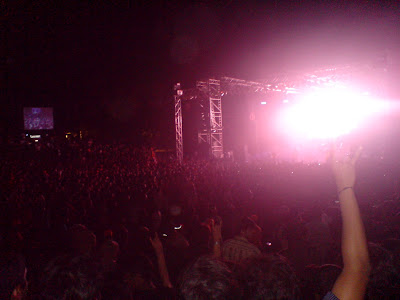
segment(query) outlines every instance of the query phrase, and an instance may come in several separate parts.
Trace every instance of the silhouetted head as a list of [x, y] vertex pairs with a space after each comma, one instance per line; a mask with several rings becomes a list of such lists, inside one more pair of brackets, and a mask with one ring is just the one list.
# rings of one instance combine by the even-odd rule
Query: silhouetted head
[[287, 299], [300, 299], [300, 292], [298, 280], [292, 268], [284, 257], [277, 255], [268, 255], [266, 256], [249, 258], [241, 263], [237, 271], [237, 275], [242, 291], [242, 299], [282, 300]]
[[233, 274], [226, 264], [213, 258], [206, 256], [202, 256], [195, 261], [181, 276], [179, 288], [180, 296], [184, 299], [197, 300], [216, 299], [234, 299], [234, 296], [238, 294], [234, 292], [237, 285], [234, 279]]
[[76, 300], [93, 299], [97, 299], [99, 278], [98, 266], [93, 263], [89, 256], [81, 256], [75, 257], [67, 256], [63, 256], [55, 259], [48, 264], [43, 274], [42, 286], [40, 295], [42, 299], [61, 300], [78, 299]]

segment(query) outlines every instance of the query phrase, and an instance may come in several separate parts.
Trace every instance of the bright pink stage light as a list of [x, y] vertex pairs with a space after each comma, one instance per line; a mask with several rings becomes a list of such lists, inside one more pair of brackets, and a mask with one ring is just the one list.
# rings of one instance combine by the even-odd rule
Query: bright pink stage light
[[300, 99], [294, 104], [283, 111], [280, 117], [279, 125], [291, 138], [322, 139], [329, 139], [338, 137], [347, 134], [363, 125], [369, 117], [381, 112], [385, 109], [386, 105], [384, 101], [373, 99], [366, 95], [361, 93], [357, 93], [341, 87], [335, 87], [316, 90]]

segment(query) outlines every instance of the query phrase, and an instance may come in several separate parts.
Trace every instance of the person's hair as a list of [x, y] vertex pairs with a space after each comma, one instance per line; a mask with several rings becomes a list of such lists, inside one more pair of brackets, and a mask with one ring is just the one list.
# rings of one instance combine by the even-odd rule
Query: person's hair
[[25, 263], [22, 256], [8, 253], [0, 253], [0, 299], [10, 299], [13, 292], [15, 288], [19, 287], [25, 288], [26, 284], [25, 273]]
[[61, 256], [50, 262], [46, 268], [43, 275], [43, 280], [41, 284], [41, 299], [62, 300], [73, 300], [95, 299], [98, 293], [98, 288], [100, 280], [98, 270], [98, 266], [87, 256], [80, 256], [76, 257], [66, 256]]
[[233, 299], [238, 294], [234, 292], [237, 286], [237, 285], [232, 272], [226, 264], [214, 258], [207, 256], [201, 256], [190, 266], [183, 272], [179, 281], [179, 293], [181, 299], [201, 300], [212, 299]]
[[281, 300], [286, 299], [300, 299], [300, 290], [298, 280], [293, 270], [286, 259], [279, 255], [266, 255], [259, 257], [253, 257], [243, 261], [237, 269], [237, 277], [242, 290], [242, 298], [245, 299]]
[[125, 253], [121, 258], [118, 264], [118, 271], [121, 275], [126, 274], [139, 274], [147, 281], [152, 282], [156, 281], [157, 276], [156, 275], [156, 268], [152, 261], [149, 257], [145, 255], [141, 255], [133, 256], [130, 254]]
[[258, 227], [256, 223], [251, 219], [249, 217], [245, 217], [243, 218], [242, 218], [240, 226], [240, 231], [245, 231], [249, 229], [257, 229]]
[[76, 224], [71, 227], [70, 231], [71, 245], [73, 251], [75, 255], [82, 255], [91, 254], [94, 250], [96, 247], [96, 237], [93, 232], [89, 230], [86, 226], [80, 224]]
[[102, 299], [118, 300], [141, 299], [150, 299], [145, 296], [147, 295], [151, 298], [153, 294], [155, 286], [153, 283], [156, 281], [157, 277], [155, 273], [154, 266], [149, 258], [145, 256], [140, 256], [124, 255], [118, 265], [117, 269], [114, 271], [108, 272], [104, 274], [104, 281], [102, 285], [101, 295]]
[[323, 297], [325, 294], [332, 290], [334, 284], [336, 280], [339, 276], [342, 270], [339, 266], [332, 264], [327, 264], [320, 266], [318, 269], [319, 273], [317, 278], [319, 287], [319, 295]]
[[391, 253], [379, 245], [373, 243], [369, 243], [368, 246], [370, 256], [371, 266], [372, 271], [369, 277], [369, 280], [367, 288], [367, 299], [376, 299], [389, 297], [397, 295], [400, 287], [400, 275], [394, 264], [393, 258]]
[[301, 277], [301, 292], [304, 299], [310, 299], [315, 298], [315, 294], [319, 294], [319, 283], [318, 278], [319, 274], [319, 266], [314, 264], [313, 264], [306, 266], [302, 273], [303, 273]]

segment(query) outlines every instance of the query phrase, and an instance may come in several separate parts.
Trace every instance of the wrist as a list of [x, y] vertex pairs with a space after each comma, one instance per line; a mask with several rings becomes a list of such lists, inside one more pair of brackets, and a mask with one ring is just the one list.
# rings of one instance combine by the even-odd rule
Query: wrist
[[216, 246], [221, 246], [222, 242], [222, 239], [217, 239], [219, 240], [214, 240], [213, 245]]
[[157, 256], [161, 256], [164, 255], [163, 250], [164, 249], [155, 249], [155, 252]]
[[216, 242], [220, 242], [222, 240], [222, 236], [218, 235], [220, 236], [213, 236], [213, 241]]
[[337, 193], [339, 197], [342, 193], [343, 193], [347, 191], [351, 191], [350, 190], [354, 191], [354, 187], [352, 186], [344, 186], [340, 188], [339, 187]]

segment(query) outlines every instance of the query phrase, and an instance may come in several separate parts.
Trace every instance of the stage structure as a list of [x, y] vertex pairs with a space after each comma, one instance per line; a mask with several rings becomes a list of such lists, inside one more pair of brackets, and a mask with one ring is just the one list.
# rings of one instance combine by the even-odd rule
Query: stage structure
[[210, 156], [216, 158], [223, 158], [223, 128], [222, 97], [227, 94], [238, 94], [261, 93], [266, 94], [274, 92], [289, 94], [300, 94], [307, 88], [314, 86], [322, 86], [329, 85], [336, 82], [345, 82], [352, 79], [368, 76], [372, 76], [378, 80], [374, 82], [380, 85], [379, 80], [383, 80], [387, 77], [388, 63], [384, 60], [374, 64], [360, 64], [358, 65], [333, 67], [316, 70], [309, 72], [295, 72], [282, 74], [260, 81], [251, 81], [229, 77], [221, 77], [220, 79], [210, 78], [206, 80], [196, 82], [196, 87], [191, 89], [182, 89], [180, 82], [174, 85], [174, 89], [176, 148], [177, 158], [179, 162], [183, 162], [183, 140], [182, 105], [182, 101], [199, 101], [201, 112], [201, 123], [198, 132], [198, 142], [207, 144], [210, 152]]

